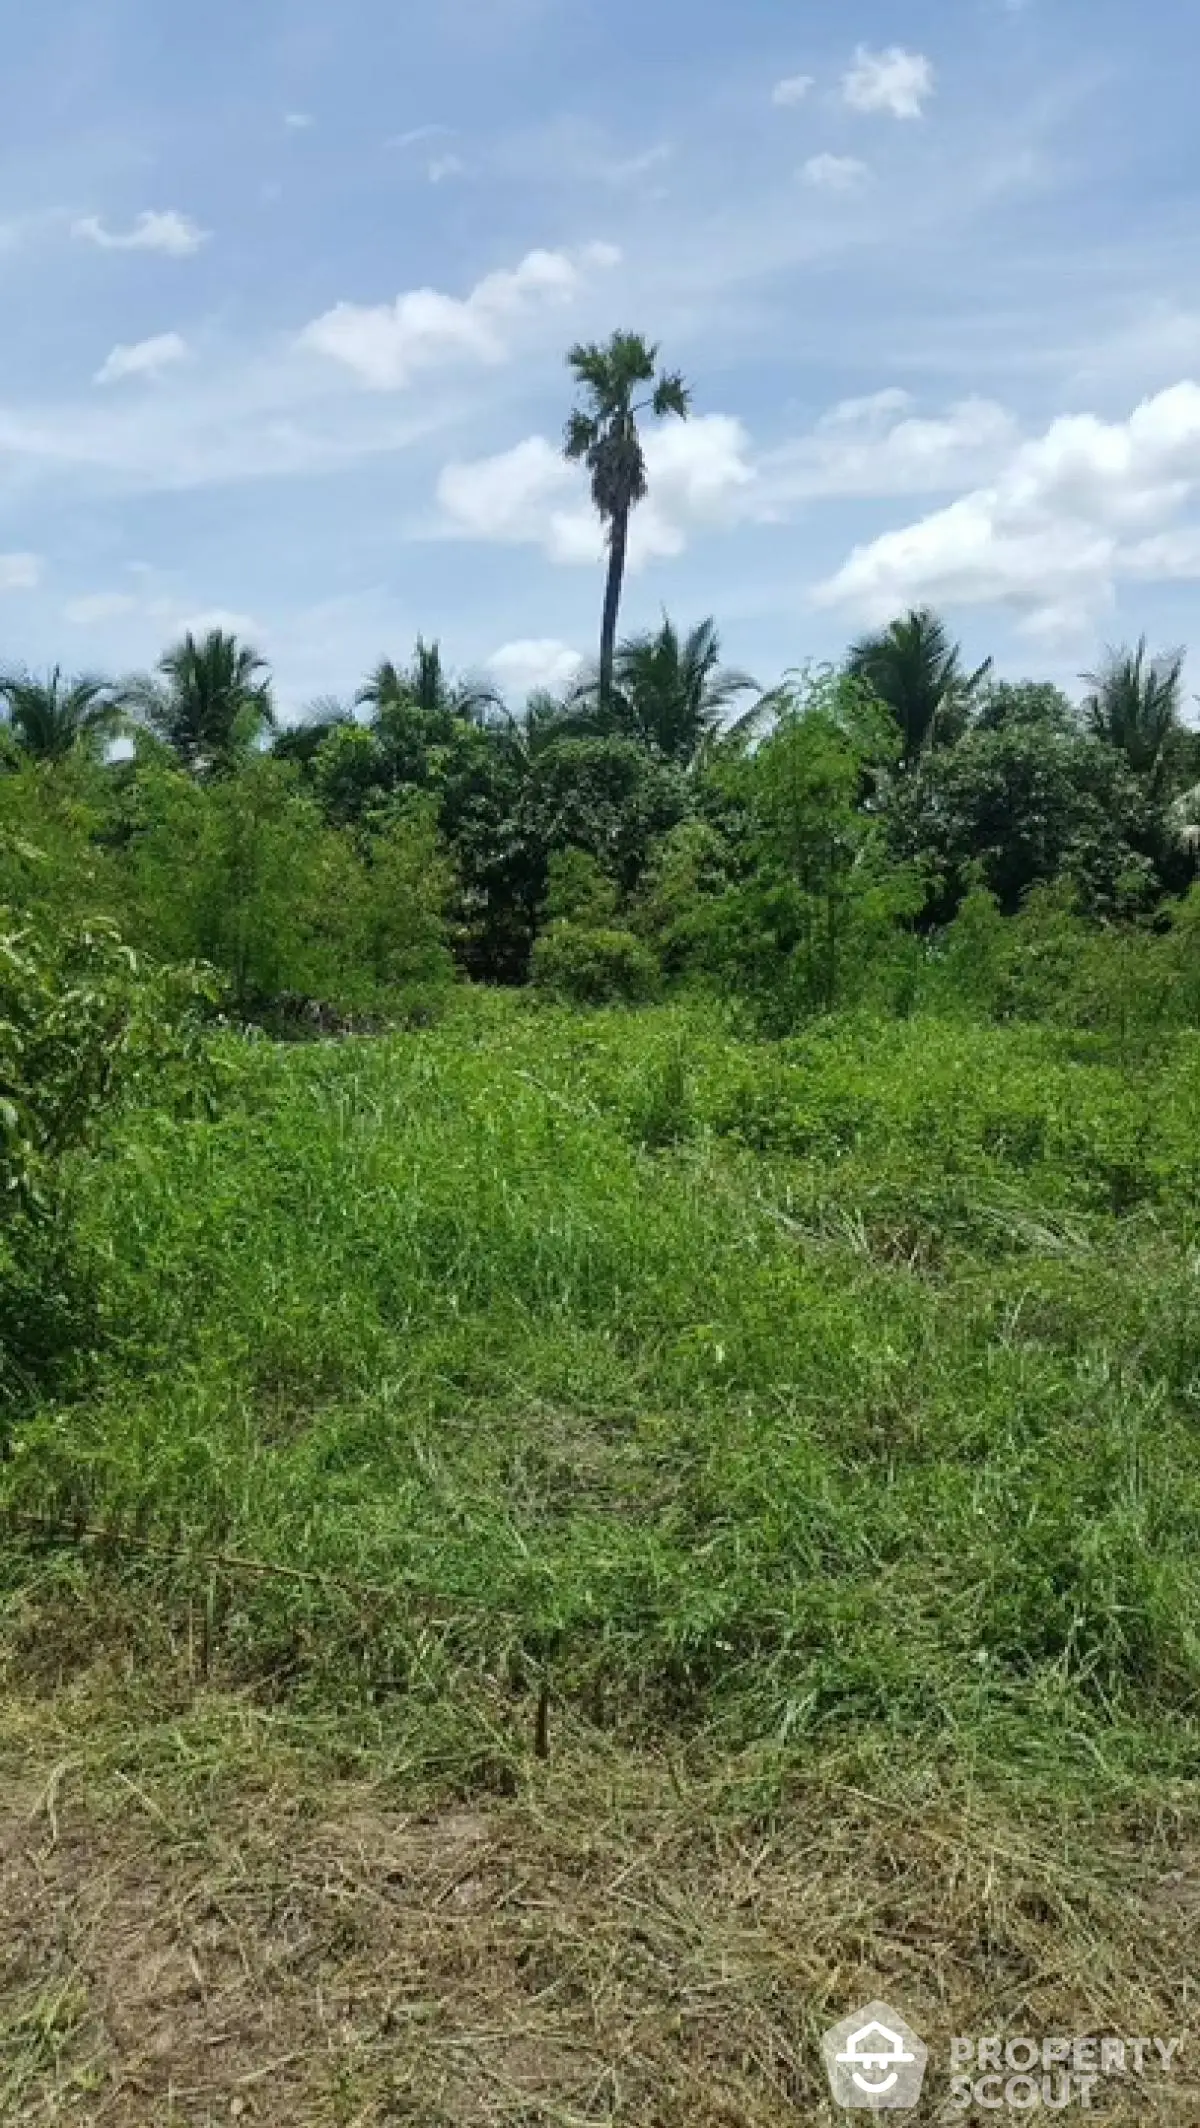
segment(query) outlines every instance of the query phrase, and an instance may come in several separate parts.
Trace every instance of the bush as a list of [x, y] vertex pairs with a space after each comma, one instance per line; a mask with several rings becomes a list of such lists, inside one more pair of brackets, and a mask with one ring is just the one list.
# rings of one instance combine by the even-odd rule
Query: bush
[[617, 893], [596, 858], [588, 851], [572, 846], [552, 853], [549, 861], [544, 914], [548, 923], [569, 922], [578, 929], [602, 929], [614, 927], [617, 916]]
[[578, 1005], [645, 1002], [655, 994], [659, 983], [659, 969], [651, 953], [630, 931], [582, 928], [565, 920], [552, 926], [538, 941], [534, 949], [532, 974], [535, 986], [550, 995]]
[[189, 1087], [198, 1084], [197, 1006], [214, 1003], [216, 991], [196, 969], [162, 971], [134, 956], [111, 923], [18, 923], [0, 906], [0, 1422], [30, 1388], [69, 1353], [78, 1324], [81, 1296], [73, 1262], [68, 1190], [69, 1156], [92, 1141], [102, 1118], [143, 1083], [152, 1087], [159, 1105], [170, 1092], [172, 1067], [182, 1068]]

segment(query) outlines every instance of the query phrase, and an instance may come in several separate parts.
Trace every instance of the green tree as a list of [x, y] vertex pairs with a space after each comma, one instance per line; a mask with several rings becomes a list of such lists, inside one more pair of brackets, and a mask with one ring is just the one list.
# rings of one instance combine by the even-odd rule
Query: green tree
[[757, 691], [757, 683], [745, 673], [721, 665], [718, 629], [710, 617], [682, 637], [666, 615], [660, 628], [625, 640], [615, 654], [613, 692], [605, 706], [598, 677], [585, 681], [577, 693], [577, 723], [608, 734], [634, 739], [682, 768], [691, 768], [703, 757], [722, 728], [725, 714], [741, 695]]
[[[70, 1155], [96, 1138], [122, 1102], [144, 1087], [160, 1108], [177, 1092], [189, 1098], [206, 1090], [197, 1028], [198, 1013], [214, 1001], [215, 990], [197, 969], [157, 969], [130, 952], [112, 923], [96, 915], [64, 922], [47, 910], [17, 912], [0, 900], [0, 1436], [38, 1387], [63, 1370], [81, 1333], [94, 1340], [97, 1327], [74, 1248]], [[0, 829], [0, 881], [15, 854], [12, 840]]]
[[[609, 551], [599, 659], [599, 700], [606, 711], [612, 696], [618, 620], [627, 557], [630, 517], [648, 491], [647, 469], [637, 415], [650, 410], [655, 419], [688, 418], [692, 398], [681, 375], [658, 370], [658, 347], [631, 333], [617, 331], [606, 344], [576, 344], [568, 355], [568, 364], [584, 395], [584, 404], [572, 410], [565, 429], [564, 451], [568, 461], [585, 463], [590, 474], [593, 501], [606, 531]], [[654, 387], [643, 399], [636, 396], [643, 385]]]
[[5, 724], [18, 756], [42, 762], [61, 762], [76, 753], [99, 757], [122, 721], [120, 691], [113, 683], [86, 674], [68, 680], [57, 665], [44, 679], [24, 671], [0, 675], [0, 700], [4, 704]]
[[977, 730], [990, 731], [1017, 726], [1034, 726], [1062, 736], [1077, 733], [1080, 727], [1079, 715], [1065, 693], [1052, 683], [1032, 681], [994, 681], [985, 685], [979, 698], [975, 724]]
[[614, 928], [617, 921], [617, 892], [591, 852], [572, 847], [553, 852], [547, 870], [547, 890], [543, 913], [546, 923], [568, 922], [580, 929]]
[[739, 856], [729, 835], [707, 819], [692, 817], [679, 822], [655, 847], [633, 918], [634, 926], [651, 944], [666, 975], [676, 977], [705, 966], [709, 957], [713, 915], [718, 902], [736, 880]]
[[897, 743], [885, 711], [858, 681], [843, 673], [806, 672], [778, 698], [774, 729], [753, 753], [727, 762], [721, 771], [741, 797], [749, 825], [751, 865], [746, 879], [729, 890], [716, 910], [718, 956], [730, 986], [748, 997], [767, 1032], [784, 1032], [809, 1013], [832, 1010], [865, 981], [882, 948], [895, 939], [897, 920], [918, 914], [926, 893], [919, 865], [899, 865], [888, 856], [881, 823], [860, 805], [864, 765], [894, 756]]
[[431, 729], [455, 719], [478, 723], [486, 722], [502, 708], [498, 692], [485, 682], [452, 676], [445, 667], [438, 641], [428, 644], [418, 637], [412, 659], [406, 667], [398, 667], [390, 660], [381, 661], [356, 695], [356, 702], [369, 708], [374, 718], [385, 723], [391, 718], [413, 713]]
[[327, 931], [345, 903], [344, 839], [324, 826], [314, 802], [302, 791], [295, 767], [255, 754], [229, 773], [204, 783], [175, 769], [148, 768], [140, 777], [137, 794], [138, 822], [131, 858], [141, 934], [152, 950], [173, 961], [206, 961], [225, 975], [238, 1010], [251, 1009], [285, 991], [328, 996], [336, 986], [336, 952], [327, 945]]
[[900, 859], [926, 859], [944, 883], [929, 912], [942, 922], [952, 917], [976, 864], [979, 878], [1007, 915], [1014, 915], [1031, 889], [1064, 876], [1076, 882], [1087, 912], [1111, 913], [1127, 899], [1129, 880], [1140, 875], [1146, 895], [1154, 892], [1153, 861], [1158, 835], [1156, 815], [1144, 789], [1115, 750], [1084, 734], [1056, 732], [1034, 721], [972, 731], [956, 747], [931, 752], [890, 794], [886, 815], [890, 845]]
[[453, 965], [446, 941], [446, 909], [451, 893], [451, 871], [437, 831], [437, 804], [427, 796], [414, 799], [381, 822], [378, 830], [343, 843], [343, 857], [354, 846], [357, 861], [352, 872], [347, 865], [340, 909], [332, 915], [339, 991], [348, 1003], [425, 1012], [453, 978]]
[[1109, 650], [1098, 672], [1082, 675], [1090, 690], [1083, 703], [1083, 718], [1094, 736], [1123, 755], [1133, 773], [1144, 780], [1153, 798], [1163, 797], [1171, 777], [1182, 734], [1182, 678], [1186, 652], [1177, 650], [1150, 658], [1144, 636], [1132, 650], [1125, 646]]
[[504, 707], [499, 722], [491, 727], [493, 734], [505, 748], [527, 761], [561, 738], [577, 733], [581, 726], [580, 704], [575, 690], [566, 702], [547, 689], [537, 689], [529, 695], [522, 710], [515, 714]]
[[190, 632], [162, 656], [155, 675], [138, 676], [126, 685], [126, 697], [140, 720], [166, 744], [189, 773], [200, 776], [221, 772], [252, 748], [263, 732], [274, 728], [275, 717], [264, 658], [233, 635], [214, 628], [200, 642]]
[[22, 757], [10, 772], [0, 777], [0, 901], [21, 915], [61, 924], [102, 915], [119, 920], [126, 883], [119, 849], [113, 846], [115, 790], [112, 772], [78, 750], [59, 761], [45, 761]]
[[319, 752], [331, 732], [352, 725], [354, 721], [352, 710], [335, 698], [323, 698], [313, 703], [297, 722], [279, 728], [273, 736], [270, 751], [276, 759], [295, 763], [306, 772], [311, 772]]
[[573, 846], [590, 853], [623, 895], [636, 892], [657, 843], [691, 808], [687, 782], [675, 766], [656, 758], [630, 740], [580, 737], [563, 740], [536, 756], [520, 791], [519, 818], [522, 831], [540, 848], [544, 890], [545, 868], [553, 851]]
[[952, 641], [945, 625], [929, 608], [914, 609], [881, 631], [858, 640], [848, 652], [847, 669], [851, 676], [865, 683], [892, 716], [901, 738], [899, 768], [909, 770], [930, 747], [954, 741], [965, 729], [973, 703], [993, 664], [989, 658], [972, 674], [965, 671], [960, 647]]

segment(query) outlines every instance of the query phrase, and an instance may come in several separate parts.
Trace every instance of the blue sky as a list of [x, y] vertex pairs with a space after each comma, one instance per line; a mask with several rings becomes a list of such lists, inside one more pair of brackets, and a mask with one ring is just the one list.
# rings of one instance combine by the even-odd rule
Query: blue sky
[[270, 655], [289, 714], [322, 693], [349, 694], [371, 662], [437, 634], [456, 666], [489, 669], [512, 689], [564, 676], [597, 635], [602, 559], [584, 488], [556, 455], [570, 396], [565, 347], [624, 325], [654, 336], [695, 387], [695, 419], [649, 439], [653, 496], [639, 517], [624, 623], [718, 615], [728, 656], [766, 681], [918, 599], [941, 606], [976, 657], [1070, 682], [1108, 640], [1146, 630], [1156, 645], [1189, 640], [1200, 577], [1200, 162], [1192, 110], [1200, 25], [1176, 0], [863, 0], [849, 8], [786, 0], [262, 0], [169, 10], [158, 0], [48, 0], [5, 23], [6, 120], [0, 152], [0, 657], [115, 671], [148, 664], [181, 626], [222, 618]]

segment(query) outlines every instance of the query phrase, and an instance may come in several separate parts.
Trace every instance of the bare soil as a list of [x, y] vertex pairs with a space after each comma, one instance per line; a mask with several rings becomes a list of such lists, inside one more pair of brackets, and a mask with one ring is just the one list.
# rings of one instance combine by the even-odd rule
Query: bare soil
[[[949, 2040], [956, 2033], [1185, 2036], [1196, 2009], [1200, 1827], [1179, 1798], [1131, 1802], [1102, 1820], [1020, 1816], [974, 1788], [927, 1775], [875, 1795], [829, 1764], [797, 1776], [768, 1812], [756, 1813], [728, 1780], [580, 1734], [556, 1735], [548, 1762], [529, 1756], [515, 1793], [431, 1798], [354, 1752], [342, 1773], [329, 1735], [303, 1732], [239, 1696], [199, 1689], [177, 1699], [90, 1673], [53, 1690], [10, 1687], [0, 1703], [0, 2121], [109, 2127], [369, 2128], [399, 2121], [437, 2128], [615, 2121], [637, 2128], [748, 2128], [836, 2121], [820, 2065], [820, 2032], [875, 1997], [893, 2003], [928, 2040], [931, 2061], [918, 2121], [950, 2121]], [[1126, 2123], [1200, 2123], [1200, 2033], [1174, 2076], [1105, 2083], [1093, 2115]]]

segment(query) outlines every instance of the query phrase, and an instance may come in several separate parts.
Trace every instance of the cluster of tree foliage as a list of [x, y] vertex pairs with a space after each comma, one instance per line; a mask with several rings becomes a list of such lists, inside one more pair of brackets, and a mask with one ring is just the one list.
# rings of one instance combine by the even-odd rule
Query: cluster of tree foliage
[[349, 703], [322, 702], [298, 725], [279, 727], [269, 673], [255, 650], [220, 631], [173, 646], [152, 675], [128, 679], [0, 676], [0, 900], [22, 921], [38, 906], [61, 921], [107, 915], [134, 947], [166, 962], [211, 964], [239, 1016], [278, 1014], [289, 999], [358, 1018], [428, 1010], [455, 970], [492, 983], [535, 982], [568, 998], [643, 997], [664, 983], [703, 978], [748, 1001], [770, 1027], [837, 1004], [885, 970], [898, 998], [918, 985], [965, 905], [1012, 919], [1043, 889], [1092, 924], [1169, 929], [1170, 909], [1192, 886], [1200, 840], [1200, 738], [1183, 720], [1181, 654], [1151, 659], [1144, 644], [1110, 653], [1077, 705], [1050, 684], [996, 682], [989, 662], [970, 672], [938, 616], [921, 609], [852, 645], [839, 669], [793, 672], [770, 691], [722, 664], [715, 624], [617, 637], [630, 522], [649, 484], [638, 418], [688, 419], [692, 393], [639, 335], [622, 332], [567, 356], [580, 397], [566, 424], [564, 454], [585, 467], [609, 547], [598, 661], [561, 699], [537, 694], [515, 715], [491, 689], [448, 672], [438, 645], [419, 642], [409, 663], [382, 662]]
[[724, 666], [711, 620], [684, 634], [672, 624], [617, 644], [607, 684], [598, 666], [560, 699], [537, 695], [515, 716], [491, 690], [449, 673], [436, 644], [371, 673], [352, 705], [322, 704], [301, 724], [279, 728], [262, 660], [220, 631], [169, 650], [152, 680], [0, 678], [0, 901], [20, 924], [44, 911], [57, 923], [109, 918], [132, 947], [166, 963], [211, 965], [240, 1017], [268, 1014], [287, 999], [316, 999], [352, 1018], [428, 1010], [457, 968], [480, 981], [539, 984], [570, 997], [645, 996], [662, 984], [700, 978], [753, 1002], [772, 1027], [839, 1004], [879, 970], [925, 965], [970, 896], [988, 895], [1002, 917], [1015, 917], [1035, 890], [1054, 888], [1083, 921], [1160, 931], [1195, 876], [1200, 827], [1200, 738], [1183, 719], [1182, 658], [1113, 651], [1077, 705], [1048, 684], [996, 682], [988, 666], [969, 673], [938, 617], [918, 611], [853, 646], [840, 668], [791, 674], [769, 692]]

